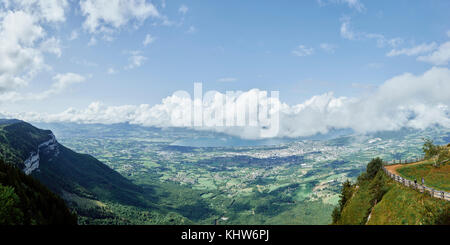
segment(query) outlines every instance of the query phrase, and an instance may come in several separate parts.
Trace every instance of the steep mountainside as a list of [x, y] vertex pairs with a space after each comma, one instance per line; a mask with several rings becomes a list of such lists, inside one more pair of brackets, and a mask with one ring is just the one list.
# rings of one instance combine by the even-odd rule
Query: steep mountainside
[[0, 143], [2, 151], [6, 153], [3, 157], [5, 161], [15, 163], [18, 168], [22, 169], [24, 173], [35, 177], [41, 181], [54, 192], [61, 195], [67, 192], [75, 194], [82, 197], [116, 200], [138, 204], [139, 200], [136, 199], [135, 194], [142, 192], [141, 188], [133, 184], [128, 180], [96, 159], [89, 155], [81, 154], [76, 153], [59, 144], [51, 131], [38, 129], [27, 123], [15, 120], [7, 121], [0, 121]]
[[[37, 179], [55, 193], [62, 197], [78, 215], [80, 224], [182, 224], [191, 223], [190, 218], [196, 218], [197, 213], [190, 213], [190, 206], [180, 209], [179, 206], [192, 205], [192, 209], [196, 208], [195, 204], [203, 205], [199, 194], [182, 187], [161, 186], [159, 183], [142, 185], [136, 185], [106, 165], [89, 155], [77, 153], [59, 144], [51, 131], [38, 129], [30, 124], [19, 120], [0, 120], [0, 157], [3, 161], [20, 169], [26, 174]], [[183, 202], [163, 203], [162, 195], [171, 199], [183, 197]], [[200, 215], [210, 215], [207, 211]], [[183, 211], [188, 213], [182, 215]]]
[[23, 225], [42, 224], [63, 225], [61, 224], [73, 225], [77, 224], [77, 219], [76, 215], [71, 213], [62, 199], [56, 195], [34, 178], [28, 176], [16, 167], [5, 163], [0, 158], [0, 225]]
[[412, 225], [435, 224], [450, 224], [450, 202], [435, 198], [433, 198], [428, 194], [421, 193], [415, 190], [405, 187], [389, 178], [381, 169], [381, 159], [375, 159], [368, 165], [367, 172], [362, 174], [354, 184], [347, 182], [343, 185], [340, 204], [333, 212], [333, 224], [344, 225]]

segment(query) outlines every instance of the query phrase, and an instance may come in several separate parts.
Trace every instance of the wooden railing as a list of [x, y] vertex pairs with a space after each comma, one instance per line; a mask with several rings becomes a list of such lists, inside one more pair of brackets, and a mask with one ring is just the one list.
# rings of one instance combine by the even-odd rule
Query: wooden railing
[[[395, 181], [405, 186], [416, 190], [422, 193], [427, 192], [433, 197], [443, 199], [447, 201], [450, 201], [450, 193], [443, 191], [434, 189], [410, 180], [404, 178], [400, 176], [390, 172], [383, 166], [383, 169], [386, 174]], [[398, 164], [400, 163], [396, 163], [394, 164]]]
[[416, 157], [418, 158], [404, 159], [394, 160], [386, 162], [385, 160], [383, 163], [385, 165], [390, 165], [403, 164], [407, 164], [412, 163], [419, 162], [424, 160], [424, 157]]

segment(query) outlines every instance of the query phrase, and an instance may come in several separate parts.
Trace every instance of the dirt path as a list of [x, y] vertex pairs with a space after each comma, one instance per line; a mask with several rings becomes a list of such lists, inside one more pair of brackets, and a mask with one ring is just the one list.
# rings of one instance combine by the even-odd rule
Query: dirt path
[[416, 162], [408, 164], [398, 164], [385, 166], [386, 170], [387, 170], [392, 173], [400, 176], [400, 175], [397, 171], [397, 169], [405, 166], [411, 166], [421, 164], [422, 164], [426, 161], [419, 161], [421, 162]]
[[[405, 185], [405, 181], [403, 181], [403, 185], [404, 185], [408, 187], [416, 189], [421, 192], [425, 191], [425, 187], [429, 193], [431, 189], [433, 191], [431, 192], [434, 198], [441, 198], [445, 200], [450, 201], [450, 193], [437, 189], [431, 188], [427, 186], [414, 184], [415, 185], [411, 185], [411, 180], [406, 180], [408, 184], [406, 185]], [[417, 162], [408, 164], [400, 164], [390, 165], [384, 166], [384, 169], [392, 175], [397, 176], [402, 176], [398, 173], [397, 169], [398, 169], [405, 166], [411, 166], [416, 165], [423, 164], [428, 161], [421, 161]], [[402, 183], [402, 181], [400, 181], [396, 178], [393, 178], [393, 176], [389, 176], [392, 178], [397, 181], [397, 182]], [[442, 197], [440, 194], [438, 193], [442, 193]], [[402, 179], [405, 180], [405, 178]]]

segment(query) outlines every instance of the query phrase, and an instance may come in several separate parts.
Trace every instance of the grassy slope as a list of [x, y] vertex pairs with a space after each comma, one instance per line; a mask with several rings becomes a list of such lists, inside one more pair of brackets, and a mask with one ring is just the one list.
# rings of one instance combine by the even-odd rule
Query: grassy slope
[[347, 203], [342, 211], [341, 216], [337, 224], [354, 225], [358, 225], [365, 224], [367, 218], [370, 212], [372, 206], [370, 203], [372, 196], [369, 191], [369, 183], [365, 183], [357, 187], [353, 187], [354, 189], [354, 193], [351, 199]]
[[[445, 201], [434, 198], [403, 186], [395, 182], [385, 175], [381, 170], [373, 180], [366, 180], [359, 183], [359, 188], [354, 187], [354, 193], [352, 197], [345, 205], [337, 224], [354, 225], [362, 224], [377, 225], [398, 225], [407, 224], [412, 225], [425, 224], [430, 219], [429, 215], [437, 214], [439, 210], [450, 209], [450, 202]], [[372, 202], [374, 195], [370, 188], [376, 179], [380, 177], [383, 182], [386, 192], [382, 198], [374, 207]], [[367, 223], [367, 218], [371, 212], [371, 218]]]
[[428, 209], [436, 211], [438, 209], [445, 208], [450, 209], [450, 203], [446, 201], [440, 200], [418, 192], [409, 188], [400, 185], [396, 183], [390, 183], [391, 187], [389, 191], [384, 195], [382, 200], [373, 209], [371, 218], [367, 224], [372, 225], [418, 225], [426, 223], [427, 215], [431, 214]]
[[425, 183], [426, 186], [449, 192], [450, 190], [450, 164], [445, 165], [438, 168], [432, 166], [433, 162], [429, 161], [423, 164], [417, 165], [405, 166], [396, 170], [403, 177], [412, 180], [416, 179], [420, 183], [422, 177], [424, 177]]

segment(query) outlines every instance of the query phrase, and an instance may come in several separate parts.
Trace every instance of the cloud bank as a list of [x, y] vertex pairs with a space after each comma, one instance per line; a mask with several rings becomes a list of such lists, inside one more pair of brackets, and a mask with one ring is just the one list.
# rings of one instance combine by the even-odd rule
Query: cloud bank
[[[262, 110], [263, 102], [267, 101], [270, 108], [277, 104], [279, 109], [280, 121], [280, 128], [278, 137], [292, 137], [309, 136], [318, 133], [326, 133], [331, 129], [343, 129], [350, 128], [359, 133], [373, 132], [383, 130], [397, 130], [403, 127], [422, 129], [435, 125], [450, 127], [449, 111], [450, 101], [450, 69], [434, 67], [420, 75], [406, 73], [392, 78], [386, 81], [368, 96], [359, 98], [335, 97], [332, 92], [314, 96], [303, 103], [291, 106], [267, 96], [267, 92], [256, 89], [231, 95], [233, 105], [238, 105], [240, 99], [246, 98], [252, 93], [260, 94], [258, 108]], [[193, 102], [191, 98], [174, 93], [174, 95], [164, 98], [161, 103], [153, 106], [147, 104], [137, 105], [108, 106], [96, 101], [83, 110], [70, 108], [58, 114], [16, 113], [0, 112], [7, 116], [34, 122], [63, 122], [88, 123], [102, 123], [107, 124], [127, 122], [145, 126], [168, 127], [173, 126], [171, 116], [181, 114]], [[258, 138], [259, 133], [258, 128], [248, 126], [236, 127], [222, 127], [196, 128], [202, 130], [210, 130], [226, 133], [244, 138]], [[211, 100], [203, 103], [204, 111], [214, 112], [217, 105], [221, 103], [222, 94], [216, 92]], [[243, 106], [236, 106], [237, 110], [245, 110]], [[277, 113], [269, 110], [269, 114]], [[74, 76], [71, 81], [77, 81]], [[62, 76], [60, 81], [64, 81]]]

